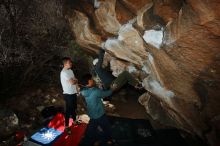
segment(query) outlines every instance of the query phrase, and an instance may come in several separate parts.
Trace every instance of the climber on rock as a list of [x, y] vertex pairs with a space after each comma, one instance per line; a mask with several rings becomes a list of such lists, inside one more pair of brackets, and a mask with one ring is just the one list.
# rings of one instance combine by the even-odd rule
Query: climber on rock
[[123, 71], [123, 72], [119, 74], [117, 78], [113, 76], [111, 71], [107, 69], [102, 67], [104, 55], [105, 53], [105, 48], [103, 44], [103, 49], [100, 49], [99, 54], [99, 55], [98, 59], [94, 59], [93, 63], [94, 67], [94, 70], [97, 75], [100, 79], [103, 85], [104, 90], [105, 89], [109, 89], [109, 88], [113, 91], [119, 90], [119, 89], [127, 83], [133, 86], [137, 89], [141, 89], [142, 87], [141, 83], [140, 83], [127, 71]]
[[81, 95], [84, 96], [86, 103], [88, 114], [90, 118], [89, 124], [87, 126], [85, 134], [84, 139], [81, 144], [83, 146], [92, 146], [96, 140], [97, 133], [98, 129], [99, 126], [102, 130], [103, 135], [101, 137], [101, 145], [111, 145], [112, 143], [111, 131], [110, 127], [111, 127], [107, 117], [105, 113], [104, 106], [101, 99], [104, 97], [110, 96], [112, 94], [112, 90], [104, 90], [100, 89], [95, 86], [95, 82], [93, 79], [91, 74], [87, 74], [83, 76], [82, 86], [83, 85], [84, 86], [81, 90]]

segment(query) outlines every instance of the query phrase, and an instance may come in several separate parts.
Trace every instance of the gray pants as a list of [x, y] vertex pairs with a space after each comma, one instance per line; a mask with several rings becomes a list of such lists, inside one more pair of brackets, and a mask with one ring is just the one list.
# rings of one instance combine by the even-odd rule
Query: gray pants
[[139, 83], [138, 82], [128, 71], [124, 71], [120, 74], [119, 75], [113, 82], [112, 81], [111, 87], [118, 89], [117, 90], [119, 89], [127, 83], [133, 86], [135, 86]]

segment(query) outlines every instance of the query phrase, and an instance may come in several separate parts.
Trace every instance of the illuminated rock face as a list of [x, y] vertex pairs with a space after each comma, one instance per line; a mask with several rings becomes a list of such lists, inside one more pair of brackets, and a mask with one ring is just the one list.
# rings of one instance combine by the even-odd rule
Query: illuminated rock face
[[93, 9], [92, 13], [88, 16], [87, 10], [82, 8], [71, 15], [67, 15], [71, 27], [78, 43], [89, 52], [97, 53], [103, 42], [107, 50], [105, 57], [105, 62], [111, 62], [111, 69], [116, 77], [118, 69], [125, 70], [133, 69], [134, 73], [139, 80], [143, 81], [144, 88], [152, 94], [150, 95], [142, 94], [140, 103], [145, 106], [148, 113], [153, 117], [158, 113], [152, 112], [154, 107], [148, 104], [152, 103], [145, 101], [151, 98], [155, 98], [155, 102], [161, 106], [157, 106], [157, 111], [162, 111], [172, 120], [164, 120], [159, 117], [161, 123], [174, 126], [202, 136], [202, 132], [206, 130], [208, 126], [215, 122], [220, 112], [220, 92], [219, 88], [220, 66], [220, 15], [219, 11], [220, 7], [220, 3], [216, 0], [199, 1], [189, 0], [151, 0], [123, 0], [119, 1], [113, 0], [95, 0], [95, 3], [88, 3]]

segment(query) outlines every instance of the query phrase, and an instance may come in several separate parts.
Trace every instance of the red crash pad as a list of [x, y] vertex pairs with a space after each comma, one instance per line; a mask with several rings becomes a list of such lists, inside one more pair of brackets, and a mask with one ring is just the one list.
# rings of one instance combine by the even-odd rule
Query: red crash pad
[[53, 128], [62, 132], [64, 132], [56, 141], [53, 145], [54, 146], [77, 146], [82, 138], [84, 134], [87, 124], [83, 123], [82, 123], [79, 125], [72, 125], [73, 121], [74, 120], [70, 119], [69, 125], [71, 128], [71, 135], [69, 135], [65, 132], [64, 131], [65, 128], [64, 123], [65, 119], [63, 114], [59, 113], [50, 121], [50, 123], [48, 125], [49, 128]]
[[71, 135], [69, 135], [65, 132], [62, 134], [60, 138], [58, 138], [58, 140], [52, 145], [55, 146], [78, 146], [78, 145], [80, 142], [84, 134], [87, 124], [83, 123], [79, 125], [75, 125], [71, 126]]
[[[65, 123], [64, 124], [65, 120], [63, 113], [62, 115], [62, 113], [58, 113], [57, 115], [53, 117], [53, 118], [48, 125], [49, 128], [53, 128], [62, 132], [64, 132], [65, 126], [64, 127]], [[69, 122], [69, 126], [71, 126], [73, 122], [73, 119], [70, 118]]]

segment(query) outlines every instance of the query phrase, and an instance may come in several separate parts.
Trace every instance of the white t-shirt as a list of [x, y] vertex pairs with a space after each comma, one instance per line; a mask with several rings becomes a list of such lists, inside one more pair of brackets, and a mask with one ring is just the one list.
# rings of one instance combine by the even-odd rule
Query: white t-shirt
[[74, 79], [75, 79], [75, 76], [72, 70], [70, 69], [62, 69], [61, 73], [60, 74], [60, 78], [63, 90], [63, 94], [73, 94], [77, 93], [77, 89], [76, 85], [72, 85], [69, 81], [71, 78]]

